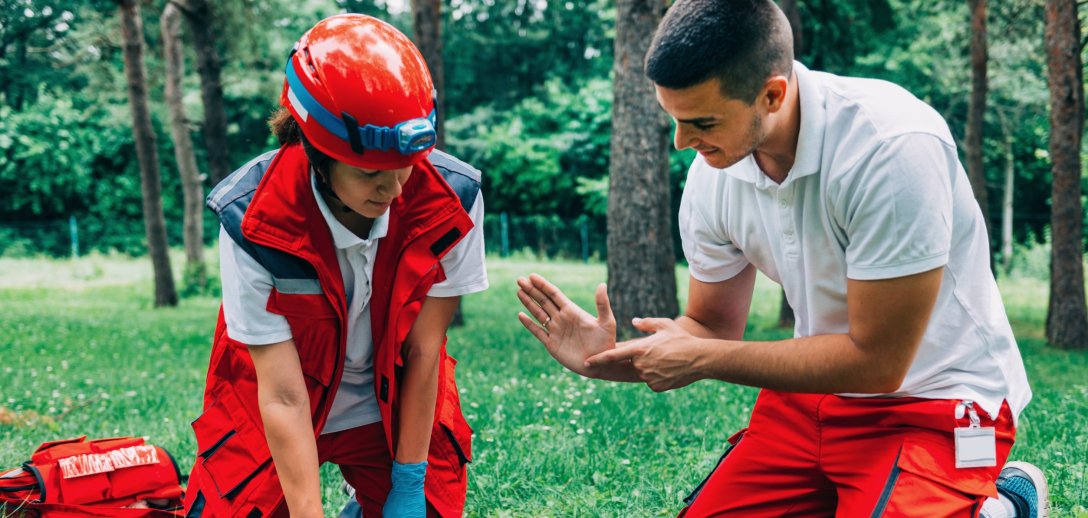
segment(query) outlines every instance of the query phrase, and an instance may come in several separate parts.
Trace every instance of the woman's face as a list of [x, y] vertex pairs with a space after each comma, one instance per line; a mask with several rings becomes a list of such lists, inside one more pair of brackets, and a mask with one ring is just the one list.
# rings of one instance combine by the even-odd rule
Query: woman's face
[[365, 170], [337, 161], [330, 167], [329, 182], [330, 186], [342, 203], [357, 213], [368, 218], [377, 218], [386, 212], [394, 199], [401, 194], [403, 185], [407, 182], [412, 172], [413, 166], [398, 169], [384, 170]]

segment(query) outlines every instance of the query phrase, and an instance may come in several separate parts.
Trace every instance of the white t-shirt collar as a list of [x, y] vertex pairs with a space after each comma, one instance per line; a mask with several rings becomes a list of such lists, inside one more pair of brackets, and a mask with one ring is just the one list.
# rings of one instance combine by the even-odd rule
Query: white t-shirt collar
[[316, 174], [311, 168], [311, 187], [319, 208], [331, 232], [335, 246], [339, 249], [345, 249], [362, 244], [369, 244], [387, 235], [389, 223], [389, 213], [388, 209], [380, 216], [374, 220], [367, 239], [360, 238], [348, 229], [335, 218], [319, 191], [316, 182]]

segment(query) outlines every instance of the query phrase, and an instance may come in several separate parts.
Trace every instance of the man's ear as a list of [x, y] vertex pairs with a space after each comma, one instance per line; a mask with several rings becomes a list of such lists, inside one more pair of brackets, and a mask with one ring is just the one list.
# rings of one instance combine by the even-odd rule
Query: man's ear
[[785, 101], [789, 88], [789, 81], [787, 77], [782, 75], [777, 75], [770, 78], [766, 81], [758, 99], [757, 100], [764, 105], [769, 113], [774, 113], [781, 109]]

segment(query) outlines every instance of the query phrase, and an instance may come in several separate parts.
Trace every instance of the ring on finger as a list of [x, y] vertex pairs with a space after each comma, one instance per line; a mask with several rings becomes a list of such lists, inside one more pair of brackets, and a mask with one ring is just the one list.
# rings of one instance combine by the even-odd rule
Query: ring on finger
[[544, 329], [547, 329], [548, 326], [552, 320], [552, 318], [551, 316], [547, 316], [549, 317], [541, 324]]

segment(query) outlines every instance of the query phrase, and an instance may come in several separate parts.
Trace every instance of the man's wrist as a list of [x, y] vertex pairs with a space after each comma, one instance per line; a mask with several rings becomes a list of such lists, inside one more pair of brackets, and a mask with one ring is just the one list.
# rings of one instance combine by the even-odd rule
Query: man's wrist
[[713, 368], [714, 364], [714, 353], [719, 351], [714, 351], [715, 346], [720, 345], [714, 343], [714, 340], [691, 336], [691, 345], [692, 357], [690, 363], [692, 372], [694, 376], [692, 382], [707, 379], [716, 378]]

